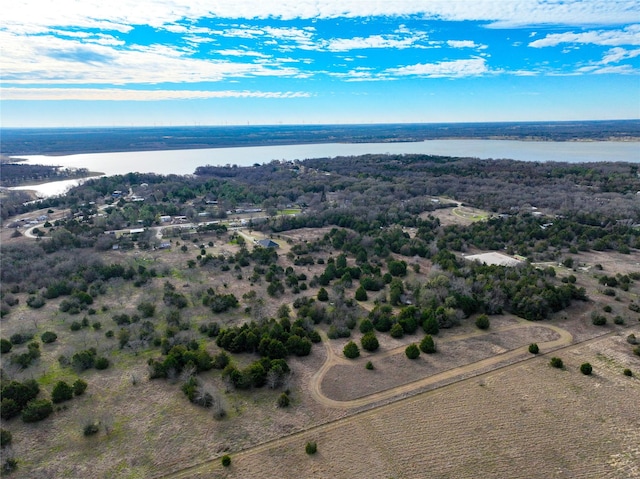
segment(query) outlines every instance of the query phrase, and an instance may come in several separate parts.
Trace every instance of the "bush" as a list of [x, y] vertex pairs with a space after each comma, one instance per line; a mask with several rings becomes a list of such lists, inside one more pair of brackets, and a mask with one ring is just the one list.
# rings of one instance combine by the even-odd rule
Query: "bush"
[[95, 359], [94, 367], [98, 370], [103, 370], [108, 368], [110, 364], [109, 360], [107, 358], [103, 357], [99, 357]]
[[305, 447], [305, 451], [308, 455], [312, 455], [316, 453], [317, 451], [317, 446], [316, 442], [307, 442]]
[[53, 411], [53, 406], [50, 400], [42, 399], [34, 399], [28, 403], [22, 412], [22, 420], [26, 423], [36, 422], [44, 419], [48, 417]]
[[484, 315], [481, 315], [476, 319], [475, 324], [478, 328], [482, 330], [486, 330], [489, 329], [490, 325], [490, 321], [487, 315], [483, 314]]
[[392, 338], [398, 339], [402, 338], [404, 335], [404, 330], [402, 326], [398, 323], [397, 323], [392, 326], [392, 327], [390, 331], [390, 334]]
[[637, 347], [633, 349], [634, 354], [640, 356], [640, 346], [637, 346]]
[[83, 432], [84, 436], [90, 436], [98, 433], [99, 431], [99, 424], [95, 422], [91, 422], [91, 423], [85, 425]]
[[630, 344], [634, 345], [638, 344], [638, 341], [635, 335], [635, 334], [632, 333], [627, 336], [626, 341]]
[[321, 287], [318, 292], [317, 297], [318, 300], [321, 301], [328, 301], [329, 298], [328, 293], [325, 288]]
[[432, 354], [436, 352], [436, 348], [435, 343], [431, 335], [427, 334], [427, 336], [426, 334], [420, 343], [419, 348], [419, 349], [426, 354]]
[[587, 362], [588, 363], [584, 363], [580, 366], [580, 370], [582, 374], [587, 375], [591, 375], [592, 371], [592, 366]]
[[360, 332], [363, 334], [373, 331], [374, 327], [372, 322], [368, 319], [364, 318], [361, 322], [359, 328]]
[[552, 357], [550, 361], [550, 365], [555, 368], [561, 369], [564, 367], [562, 359], [557, 357]]
[[368, 298], [368, 296], [365, 288], [361, 285], [356, 290], [355, 295], [355, 299], [358, 301], [366, 301]]
[[4, 448], [5, 447], [11, 444], [12, 439], [12, 435], [11, 432], [5, 429], [0, 429], [0, 447]]
[[631, 370], [627, 368], [623, 371], [624, 376], [633, 377], [633, 374]]
[[86, 390], [88, 385], [85, 381], [81, 379], [77, 379], [72, 385], [73, 389], [73, 393], [77, 396], [82, 395]]
[[286, 392], [283, 392], [279, 397], [277, 401], [277, 406], [281, 408], [285, 408], [289, 406], [290, 404], [290, 399]]
[[82, 326], [81, 322], [77, 321], [73, 321], [70, 326], [70, 330], [73, 331], [77, 331], [81, 329], [82, 327]]
[[413, 360], [418, 358], [420, 354], [420, 350], [416, 344], [411, 344], [405, 349], [405, 353], [408, 358]]
[[1, 339], [0, 340], [0, 352], [1, 354], [5, 354], [10, 352], [12, 348], [12, 342], [4, 338], [3, 338]]
[[617, 314], [614, 318], [614, 324], [619, 325], [623, 325], [625, 324], [625, 320], [622, 316], [618, 315]]
[[52, 391], [51, 396], [53, 403], [58, 403], [66, 401], [72, 399], [74, 390], [73, 388], [63, 381], [58, 381], [54, 387]]
[[602, 326], [606, 325], [608, 319], [604, 316], [596, 313], [597, 314], [592, 314], [592, 324], [598, 326]]
[[229, 467], [231, 463], [231, 459], [229, 455], [225, 455], [221, 458], [221, 462], [224, 467]]
[[54, 332], [46, 331], [41, 335], [41, 339], [43, 343], [51, 343], [57, 340], [57, 336]]
[[361, 344], [364, 349], [370, 352], [376, 351], [379, 347], [379, 342], [374, 332], [371, 331], [363, 335], [361, 339]]
[[533, 344], [530, 344], [528, 349], [531, 354], [538, 354], [539, 352], [539, 348], [537, 344], [535, 343], [531, 343]]
[[428, 334], [433, 335], [437, 335], [439, 331], [439, 325], [437, 319], [434, 317], [429, 317], [424, 321], [422, 326], [425, 333]]
[[373, 363], [370, 361], [368, 361], [365, 366], [366, 369], [369, 370], [373, 370], [374, 368]]
[[349, 341], [345, 346], [343, 349], [343, 353], [347, 358], [352, 359], [356, 358], [360, 356], [360, 352], [358, 347], [355, 342], [351, 341]]

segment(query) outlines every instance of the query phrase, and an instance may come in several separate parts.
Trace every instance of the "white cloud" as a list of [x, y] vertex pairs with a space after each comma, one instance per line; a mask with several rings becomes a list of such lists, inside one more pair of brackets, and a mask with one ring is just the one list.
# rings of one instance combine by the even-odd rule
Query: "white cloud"
[[104, 89], [88, 88], [3, 88], [3, 100], [69, 100], [92, 101], [146, 101], [169, 100], [181, 100], [223, 98], [299, 98], [312, 96], [307, 92], [295, 92], [235, 91], [231, 90], [219, 91], [185, 90], [137, 90], [108, 88]]
[[630, 59], [635, 57], [640, 56], [640, 49], [631, 50], [627, 50], [619, 47], [615, 47], [607, 51], [602, 60], [602, 63], [606, 64], [611, 63], [615, 63], [619, 62], [623, 60]]
[[284, 67], [277, 60], [270, 63], [237, 62], [191, 58], [189, 49], [160, 45], [143, 46], [133, 45], [126, 49], [114, 48], [108, 45], [82, 42], [77, 39], [66, 39], [48, 35], [22, 36], [0, 31], [0, 43], [3, 47], [3, 54], [0, 58], [0, 69], [5, 83], [34, 84], [81, 84], [125, 84], [142, 83], [146, 84], [219, 81], [225, 79], [256, 76], [299, 77], [304, 74], [292, 66]]
[[95, 28], [104, 30], [129, 31], [132, 25], [148, 25], [155, 28], [165, 28], [177, 32], [183, 27], [182, 22], [191, 23], [205, 17], [211, 17], [235, 19], [278, 18], [285, 20], [296, 19], [328, 19], [344, 17], [353, 18], [379, 16], [396, 16], [419, 15], [427, 19], [437, 19], [459, 21], [469, 20], [492, 22], [492, 26], [498, 28], [540, 24], [589, 25], [604, 25], [627, 24], [629, 20], [640, 16], [640, 6], [636, 0], [569, 0], [561, 1], [539, 0], [511, 0], [507, 1], [485, 0], [367, 0], [229, 0], [112, 0], [108, 2], [101, 0], [58, 0], [54, 2], [44, 2], [40, 0], [16, 0], [3, 5], [3, 27], [15, 32], [41, 33], [55, 27], [74, 26], [80, 28]]
[[640, 45], [640, 25], [632, 25], [623, 29], [613, 30], [595, 30], [578, 33], [571, 32], [556, 34], [550, 34], [545, 37], [529, 43], [530, 47], [538, 48], [554, 46], [567, 43], [572, 44], [590, 44], [611, 46], [628, 45]]
[[485, 45], [481, 45], [477, 44], [473, 41], [469, 40], [465, 40], [461, 41], [457, 40], [448, 40], [447, 45], [453, 48], [470, 48], [481, 49], [485, 49], [488, 47]]
[[385, 70], [386, 74], [394, 76], [409, 76], [430, 77], [434, 78], [441, 77], [456, 77], [477, 76], [489, 73], [485, 60], [481, 58], [476, 58], [472, 59], [466, 59], [433, 63], [417, 64]]
[[419, 46], [418, 42], [424, 39], [424, 35], [420, 35], [404, 38], [400, 38], [396, 36], [373, 35], [365, 38], [361, 37], [334, 39], [328, 40], [324, 46], [328, 50], [334, 52], [350, 51], [360, 49], [385, 48], [402, 49]]

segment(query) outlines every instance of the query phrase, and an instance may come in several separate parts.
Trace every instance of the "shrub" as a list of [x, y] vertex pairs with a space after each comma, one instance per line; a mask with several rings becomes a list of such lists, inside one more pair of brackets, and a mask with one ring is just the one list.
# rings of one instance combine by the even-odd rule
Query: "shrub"
[[84, 436], [90, 436], [98, 433], [99, 431], [99, 424], [95, 422], [92, 422], [85, 425], [83, 431]]
[[289, 406], [290, 404], [290, 399], [287, 393], [283, 392], [278, 398], [277, 402], [277, 406], [281, 408], [285, 408]]
[[419, 348], [421, 351], [427, 354], [432, 354], [436, 352], [436, 348], [435, 343], [431, 335], [428, 334], [424, 336], [424, 337], [420, 343]]
[[370, 361], [368, 361], [365, 366], [366, 369], [369, 370], [373, 370], [374, 368], [373, 363]]
[[70, 326], [70, 330], [73, 331], [77, 331], [81, 329], [82, 327], [82, 326], [81, 322], [77, 321], [73, 321]]
[[[17, 469], [18, 465], [16, 458], [8, 457], [2, 466], [2, 474], [9, 474], [15, 470]], [[15, 231], [19, 233], [17, 230]]]
[[12, 348], [12, 342], [4, 338], [3, 338], [1, 339], [0, 340], [0, 352], [1, 354], [5, 354], [10, 352]]
[[221, 462], [224, 467], [229, 467], [231, 463], [231, 459], [229, 455], [225, 455], [221, 458]]
[[22, 412], [22, 420], [26, 423], [36, 422], [44, 419], [48, 417], [53, 411], [53, 406], [50, 400], [42, 399], [34, 399], [28, 403]]
[[365, 288], [361, 285], [356, 290], [355, 295], [355, 299], [358, 301], [366, 301], [368, 298], [368, 296]]
[[433, 335], [437, 335], [439, 331], [439, 325], [437, 319], [434, 317], [430, 317], [426, 319], [425, 320], [422, 326], [425, 333], [428, 334]]
[[582, 374], [587, 375], [591, 375], [592, 371], [592, 366], [587, 362], [588, 363], [584, 363], [580, 366], [580, 370]]
[[316, 442], [310, 442], [312, 441], [308, 442], [307, 442], [305, 447], [305, 451], [308, 455], [312, 455], [316, 453], [317, 451], [317, 446]]
[[557, 357], [552, 357], [550, 361], [550, 365], [555, 368], [561, 369], [564, 367], [562, 359]]
[[482, 330], [486, 330], [489, 329], [490, 325], [490, 321], [487, 315], [483, 314], [484, 315], [481, 315], [476, 319], [475, 324], [478, 328]]
[[364, 318], [361, 322], [359, 328], [360, 332], [363, 334], [373, 331], [374, 327], [372, 322], [368, 319]]
[[360, 356], [360, 352], [358, 347], [355, 342], [351, 341], [349, 341], [345, 346], [343, 349], [343, 353], [347, 358], [352, 359], [356, 358]]
[[74, 390], [73, 388], [63, 381], [58, 381], [54, 387], [52, 391], [51, 396], [53, 403], [58, 403], [66, 401], [72, 399]]
[[640, 346], [638, 346], [633, 349], [634, 354], [638, 355], [639, 357], [640, 355]]
[[321, 287], [318, 292], [317, 297], [318, 300], [321, 301], [328, 301], [329, 298], [328, 293], [325, 288]]
[[406, 356], [410, 359], [416, 359], [418, 358], [420, 354], [420, 350], [416, 344], [410, 344], [405, 350], [405, 352]]
[[374, 332], [372, 331], [363, 335], [361, 339], [361, 344], [364, 349], [371, 352], [376, 351], [379, 347], [379, 342]]
[[625, 320], [622, 316], [618, 315], [617, 314], [614, 318], [614, 324], [619, 325], [623, 325], [625, 324]]
[[530, 344], [528, 349], [531, 354], [538, 354], [539, 352], [539, 348], [537, 344], [535, 343], [531, 343], [533, 344]]
[[12, 439], [12, 435], [11, 432], [5, 429], [0, 429], [0, 447], [4, 448], [5, 447], [11, 444]]
[[592, 324], [598, 326], [602, 326], [606, 325], [608, 319], [604, 316], [596, 313], [591, 315], [592, 323]]
[[30, 296], [27, 300], [26, 302], [29, 307], [34, 309], [38, 309], [44, 306], [45, 302], [44, 298], [40, 296]]
[[88, 385], [85, 381], [81, 379], [77, 379], [72, 385], [73, 389], [73, 393], [77, 396], [82, 395], [86, 390]]
[[98, 370], [103, 370], [108, 368], [110, 364], [109, 360], [105, 357], [99, 357], [95, 359], [94, 367]]
[[31, 339], [30, 335], [18, 333], [14, 333], [10, 338], [10, 342], [14, 345], [17, 345], [22, 344], [30, 339]]
[[402, 338], [404, 334], [404, 330], [402, 326], [398, 323], [397, 323], [392, 326], [390, 333], [391, 337], [398, 339]]
[[603, 307], [603, 311], [609, 313], [613, 312], [612, 311], [612, 307], [610, 305], [606, 305]]
[[46, 331], [41, 335], [41, 339], [43, 343], [51, 343], [57, 340], [57, 336], [54, 332]]
[[624, 369], [623, 373], [625, 376], [632, 377], [633, 375], [632, 371], [630, 369], [626, 368], [627, 369]]

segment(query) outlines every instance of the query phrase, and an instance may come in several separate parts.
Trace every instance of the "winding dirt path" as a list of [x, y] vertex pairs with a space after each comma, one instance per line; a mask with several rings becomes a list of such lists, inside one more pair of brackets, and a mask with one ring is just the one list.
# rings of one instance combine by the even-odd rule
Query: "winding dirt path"
[[[361, 407], [410, 393], [416, 390], [461, 376], [467, 376], [476, 372], [480, 372], [504, 362], [510, 361], [528, 352], [528, 345], [524, 345], [515, 349], [504, 352], [479, 361], [454, 368], [414, 381], [352, 400], [342, 401], [333, 399], [325, 395], [322, 390], [322, 383], [325, 376], [330, 369], [339, 364], [351, 364], [348, 359], [338, 356], [330, 345], [328, 337], [322, 331], [321, 336], [328, 356], [321, 368], [312, 376], [309, 387], [312, 397], [319, 403], [327, 407], [347, 409]], [[489, 332], [479, 331], [443, 339], [440, 343], [448, 343], [497, 332], [501, 332], [537, 326], [551, 329], [560, 336], [556, 339], [538, 344], [541, 349], [547, 351], [572, 344], [573, 336], [567, 331], [554, 325], [531, 323], [520, 319], [517, 324], [506, 326]], [[404, 353], [405, 345], [376, 356], [378, 359]]]

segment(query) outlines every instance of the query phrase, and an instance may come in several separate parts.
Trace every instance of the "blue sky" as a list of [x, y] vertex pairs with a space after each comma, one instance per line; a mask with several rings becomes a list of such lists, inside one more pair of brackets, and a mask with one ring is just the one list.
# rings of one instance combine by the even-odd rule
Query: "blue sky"
[[4, 6], [0, 30], [0, 120], [2, 126], [84, 126], [357, 123], [569, 120], [640, 118], [640, 3], [635, 0], [255, 0], [56, 0], [14, 1]]

